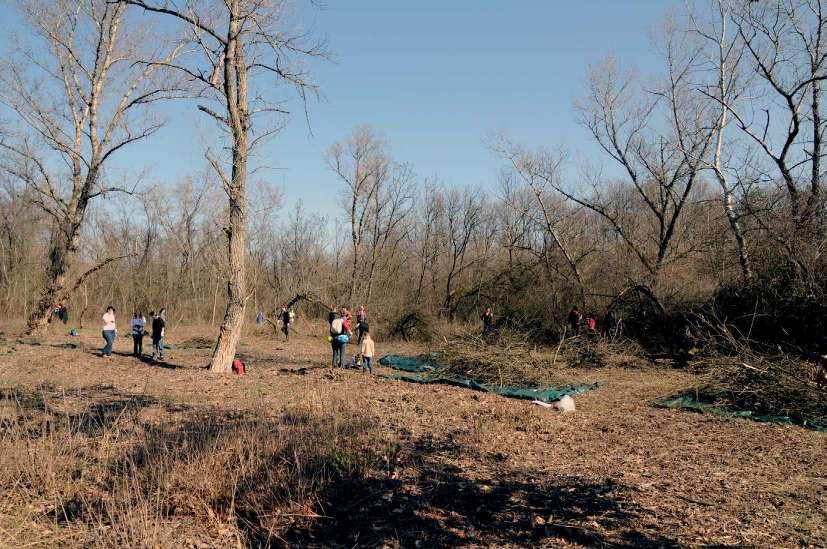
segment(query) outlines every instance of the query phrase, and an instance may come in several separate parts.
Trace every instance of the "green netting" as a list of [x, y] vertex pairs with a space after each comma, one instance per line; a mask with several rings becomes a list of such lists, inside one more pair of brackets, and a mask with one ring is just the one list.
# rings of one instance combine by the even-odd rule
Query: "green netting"
[[548, 403], [556, 401], [566, 395], [574, 395], [584, 393], [599, 386], [600, 382], [588, 384], [574, 384], [556, 387], [531, 388], [487, 385], [471, 379], [457, 379], [436, 375], [432, 372], [437, 366], [433, 356], [424, 355], [417, 357], [409, 357], [398, 355], [387, 355], [379, 360], [380, 364], [395, 369], [413, 373], [415, 375], [395, 374], [378, 374], [384, 378], [424, 384], [444, 384], [497, 394], [505, 397], [529, 400], [537, 400]]
[[703, 413], [707, 413], [724, 417], [738, 417], [760, 422], [768, 422], [791, 425], [795, 425], [822, 432], [827, 432], [827, 425], [812, 421], [805, 418], [801, 419], [789, 416], [777, 415], [757, 414], [748, 410], [732, 410], [722, 405], [703, 402], [699, 400], [694, 393], [684, 393], [655, 401], [654, 406], [664, 408], [677, 409]]
[[399, 355], [386, 355], [379, 359], [379, 364], [398, 370], [416, 373], [430, 371], [435, 369], [437, 365], [433, 356], [429, 355], [422, 355], [414, 357]]

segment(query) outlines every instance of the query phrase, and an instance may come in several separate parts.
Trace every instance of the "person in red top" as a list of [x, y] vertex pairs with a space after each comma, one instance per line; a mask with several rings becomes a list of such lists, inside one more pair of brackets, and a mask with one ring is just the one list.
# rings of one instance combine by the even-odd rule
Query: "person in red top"
[[589, 313], [586, 318], [586, 324], [587, 330], [589, 334], [597, 334], [597, 321], [595, 313]]

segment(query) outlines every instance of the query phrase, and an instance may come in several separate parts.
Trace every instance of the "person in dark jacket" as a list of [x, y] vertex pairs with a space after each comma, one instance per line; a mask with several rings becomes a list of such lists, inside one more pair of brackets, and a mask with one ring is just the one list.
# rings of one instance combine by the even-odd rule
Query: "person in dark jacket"
[[583, 315], [577, 307], [574, 307], [568, 315], [567, 320], [572, 334], [576, 336], [580, 334], [580, 326], [582, 321]]
[[492, 311], [490, 307], [485, 309], [485, 311], [481, 318], [483, 323], [483, 336], [488, 337], [494, 333], [494, 316]]
[[286, 305], [283, 305], [279, 313], [279, 320], [281, 321], [282, 325], [281, 331], [283, 332], [287, 341], [289, 341], [289, 328], [291, 321], [289, 310], [287, 309]]
[[153, 316], [152, 325], [152, 356], [153, 360], [157, 359], [161, 360], [165, 359], [163, 355], [165, 330], [165, 310], [163, 307], [157, 315], [151, 314]]

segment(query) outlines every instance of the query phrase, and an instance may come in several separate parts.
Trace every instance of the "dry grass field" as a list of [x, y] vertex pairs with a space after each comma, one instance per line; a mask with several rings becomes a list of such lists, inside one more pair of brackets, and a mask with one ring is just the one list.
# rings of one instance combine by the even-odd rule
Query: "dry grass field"
[[[246, 333], [241, 350], [250, 371], [243, 377], [213, 375], [202, 369], [208, 360], [210, 330], [171, 327], [169, 341], [173, 346], [164, 364], [129, 357], [132, 341], [120, 336], [113, 359], [94, 356], [102, 341], [94, 329], [72, 338], [57, 331], [39, 341], [21, 339], [8, 327], [0, 345], [0, 547], [221, 547], [302, 546], [306, 547], [563, 546], [823, 546], [827, 540], [827, 437], [801, 428], [652, 408], [651, 401], [691, 384], [691, 375], [678, 370], [647, 368], [569, 369], [565, 374], [575, 381], [604, 381], [599, 389], [575, 398], [578, 410], [568, 415], [520, 401], [448, 386], [419, 386], [354, 372], [327, 369], [329, 348], [317, 329], [300, 325], [288, 344], [265, 329]], [[377, 352], [418, 352], [415, 346], [377, 341]]]

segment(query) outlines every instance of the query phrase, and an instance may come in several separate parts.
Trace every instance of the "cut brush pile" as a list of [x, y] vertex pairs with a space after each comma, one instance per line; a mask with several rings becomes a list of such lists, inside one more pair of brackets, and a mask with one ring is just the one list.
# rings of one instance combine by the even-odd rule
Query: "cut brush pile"
[[553, 358], [541, 355], [534, 351], [524, 336], [516, 332], [504, 331], [486, 339], [480, 335], [468, 333], [445, 340], [440, 354], [436, 371], [440, 376], [472, 379], [488, 385], [533, 387], [555, 385], [570, 382], [561, 376], [559, 368], [555, 368]]
[[745, 352], [735, 357], [721, 357], [694, 365], [703, 369], [698, 385], [678, 395], [659, 401], [659, 405], [675, 408], [685, 408], [722, 415], [745, 417], [761, 421], [795, 424], [827, 432], [827, 393], [814, 382], [817, 365], [785, 355], [768, 357]]

